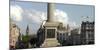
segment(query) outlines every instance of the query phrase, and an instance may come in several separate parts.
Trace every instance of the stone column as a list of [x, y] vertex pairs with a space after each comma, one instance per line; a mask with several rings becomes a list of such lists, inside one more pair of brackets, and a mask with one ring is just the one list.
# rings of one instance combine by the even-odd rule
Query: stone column
[[48, 9], [47, 14], [47, 19], [48, 17], [47, 22], [54, 22], [52, 21], [54, 16], [54, 10], [55, 10], [54, 6], [55, 8], [54, 3], [48, 3], [48, 5], [47, 9], [48, 7], [47, 11]]

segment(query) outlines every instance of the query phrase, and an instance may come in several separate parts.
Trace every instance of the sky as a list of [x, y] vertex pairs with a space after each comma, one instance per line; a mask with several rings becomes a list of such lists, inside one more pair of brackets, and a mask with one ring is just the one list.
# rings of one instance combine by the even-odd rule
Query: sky
[[78, 21], [81, 21], [83, 15], [84, 18], [85, 17], [89, 16], [93, 21], [95, 16], [95, 11], [94, 6], [90, 5], [74, 5], [68, 4], [70, 5], [62, 4], [56, 4], [56, 8], [59, 9], [63, 10], [64, 11], [68, 14], [70, 22], [71, 21], [75, 21], [78, 25], [80, 22]]
[[[37, 30], [41, 27], [39, 26], [43, 24], [41, 23], [45, 20], [47, 20], [47, 3], [32, 2], [18, 1], [10, 1], [10, 17], [18, 26], [19, 27], [20, 27], [22, 35], [23, 34], [25, 34], [26, 29], [27, 25], [29, 26], [30, 30], [30, 34], [36, 34]], [[54, 16], [55, 15], [53, 18], [53, 21], [62, 22], [66, 28], [67, 24], [71, 25], [69, 26], [73, 28], [79, 27], [80, 23], [81, 25], [81, 21], [82, 21], [86, 18], [87, 18], [88, 15], [89, 17], [89, 19], [85, 19], [91, 21], [95, 21], [95, 9], [93, 5], [78, 5], [66, 4], [56, 3], [55, 6]]]

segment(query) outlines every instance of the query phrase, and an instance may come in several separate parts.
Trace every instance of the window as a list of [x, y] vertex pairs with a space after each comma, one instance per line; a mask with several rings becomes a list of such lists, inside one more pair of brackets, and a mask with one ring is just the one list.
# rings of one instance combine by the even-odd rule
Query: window
[[54, 38], [55, 36], [55, 29], [47, 29], [47, 38]]

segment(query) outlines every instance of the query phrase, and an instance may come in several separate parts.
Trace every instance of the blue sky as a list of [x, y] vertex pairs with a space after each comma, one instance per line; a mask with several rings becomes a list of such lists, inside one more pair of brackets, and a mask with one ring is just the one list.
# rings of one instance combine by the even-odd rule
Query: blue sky
[[[76, 21], [78, 24], [80, 20], [81, 20], [82, 16], [87, 17], [87, 16], [91, 16], [93, 19], [91, 20], [94, 20], [95, 14], [95, 9], [93, 5], [77, 5], [67, 4], [63, 4], [57, 3], [56, 5], [56, 9], [60, 9], [66, 12], [68, 15], [70, 19], [70, 21]], [[11, 2], [11, 6], [12, 5], [16, 4], [21, 6], [22, 8], [27, 9], [35, 9], [41, 11], [47, 11], [47, 3], [43, 3], [35, 2], [37, 3], [33, 2]]]
[[[87, 17], [87, 16], [90, 16], [91, 20], [93, 20], [94, 21], [95, 20], [95, 9], [94, 6], [91, 5], [72, 5], [72, 4], [61, 4], [61, 3], [57, 3], [55, 4], [55, 8], [61, 10], [63, 12], [68, 15], [66, 17], [68, 18], [68, 22], [75, 22], [76, 25], [80, 25], [82, 19], [82, 16]], [[23, 10], [30, 10], [31, 11], [31, 10], [36, 10], [38, 12], [39, 11], [39, 12], [45, 12], [46, 13], [47, 12], [47, 3], [39, 3], [39, 2], [26, 2], [25, 1], [23, 2], [22, 0], [20, 3], [19, 1], [12, 1], [10, 2], [10, 6], [14, 6], [17, 5], [22, 8]], [[15, 23], [18, 23], [18, 24], [21, 28], [24, 27], [24, 30], [22, 32], [24, 31], [25, 32], [25, 29], [28, 23], [31, 21], [27, 21], [28, 19], [27, 17], [28, 15], [26, 15], [26, 14], [29, 14], [27, 12], [25, 12], [21, 14], [25, 14], [23, 15], [24, 16], [24, 19], [21, 22], [18, 21], [18, 22]], [[36, 30], [38, 30], [39, 26], [41, 22], [39, 23], [34, 22], [34, 20], [32, 21], [32, 23], [35, 23], [31, 25], [35, 25], [35, 26], [33, 26], [34, 29], [32, 29], [36, 31]], [[38, 27], [37, 29], [36, 28], [34, 28], [36, 26]], [[22, 25], [22, 24], [24, 24]], [[34, 13], [33, 13], [34, 14]], [[35, 29], [36, 29], [36, 30]]]
[[18, 5], [25, 9], [35, 9], [41, 11], [46, 11], [47, 9], [47, 3], [40, 3], [38, 2], [39, 3], [35, 2], [28, 1], [30, 2], [26, 1], [13, 1], [12, 0], [11, 5]]
[[94, 6], [90, 5], [79, 5], [65, 4], [58, 4], [60, 3], [56, 4], [56, 8], [59, 9], [60, 9], [66, 12], [68, 15], [70, 21], [74, 21], [78, 24], [79, 24], [82, 18], [82, 16], [86, 17], [89, 16], [93, 19], [90, 20], [94, 20], [95, 18], [95, 10]]

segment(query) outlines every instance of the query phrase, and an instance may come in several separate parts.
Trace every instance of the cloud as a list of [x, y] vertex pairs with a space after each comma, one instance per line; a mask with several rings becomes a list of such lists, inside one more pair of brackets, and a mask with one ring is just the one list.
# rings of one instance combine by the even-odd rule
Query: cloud
[[[30, 34], [36, 33], [40, 26], [41, 25], [43, 24], [41, 23], [45, 20], [47, 20], [47, 12], [43, 11], [45, 12], [42, 11], [39, 11], [35, 9], [30, 9], [32, 10], [20, 8], [22, 7], [18, 5], [11, 5], [11, 14], [10, 12], [11, 16], [11, 20], [12, 18], [15, 22], [16, 21], [17, 24], [20, 28], [21, 29], [21, 33], [25, 33], [27, 25], [29, 25], [30, 29], [29, 33], [30, 31]], [[57, 8], [54, 12], [54, 14], [53, 21], [56, 22], [62, 22], [64, 25], [66, 27], [68, 23], [68, 18], [69, 20], [67, 13], [62, 10], [58, 9]], [[46, 22], [43, 23], [44, 25], [45, 23]]]
[[70, 26], [71, 31], [72, 30], [76, 28], [77, 28], [81, 27], [77, 24], [75, 24], [77, 23], [73, 21], [69, 21], [68, 23]]
[[60, 22], [62, 22], [64, 25], [66, 27], [68, 23], [68, 14], [65, 12], [59, 9], [56, 9], [54, 13], [55, 16], [53, 17], [53, 21]]
[[10, 9], [11, 7], [10, 12], [10, 17], [12, 20], [14, 22], [18, 25], [21, 31], [21, 33], [25, 34], [26, 32], [26, 28], [28, 24], [30, 28], [30, 32], [29, 30], [30, 34], [36, 33], [36, 32], [39, 28], [42, 22], [42, 21], [46, 20], [46, 16], [47, 18], [46, 13], [46, 12], [39, 11], [34, 9], [31, 10], [27, 9], [23, 9], [21, 6], [17, 5], [11, 5]]
[[23, 12], [28, 13], [24, 15], [27, 16], [27, 20], [31, 22], [36, 21], [34, 22], [39, 23], [47, 19], [45, 18], [47, 17], [45, 12], [42, 12], [34, 9], [32, 10], [26, 10]]
[[24, 15], [24, 18], [29, 26], [30, 28], [30, 32], [32, 35], [32, 32], [37, 33], [37, 31], [40, 27], [41, 24], [42, 26], [42, 22], [47, 19], [45, 18], [47, 17], [45, 12], [42, 12], [34, 9], [30, 10], [25, 9], [24, 12], [23, 17]]
[[20, 6], [16, 5], [11, 5], [10, 9], [11, 7], [10, 12], [11, 18], [16, 21], [21, 21], [22, 20], [22, 16], [23, 10]]

